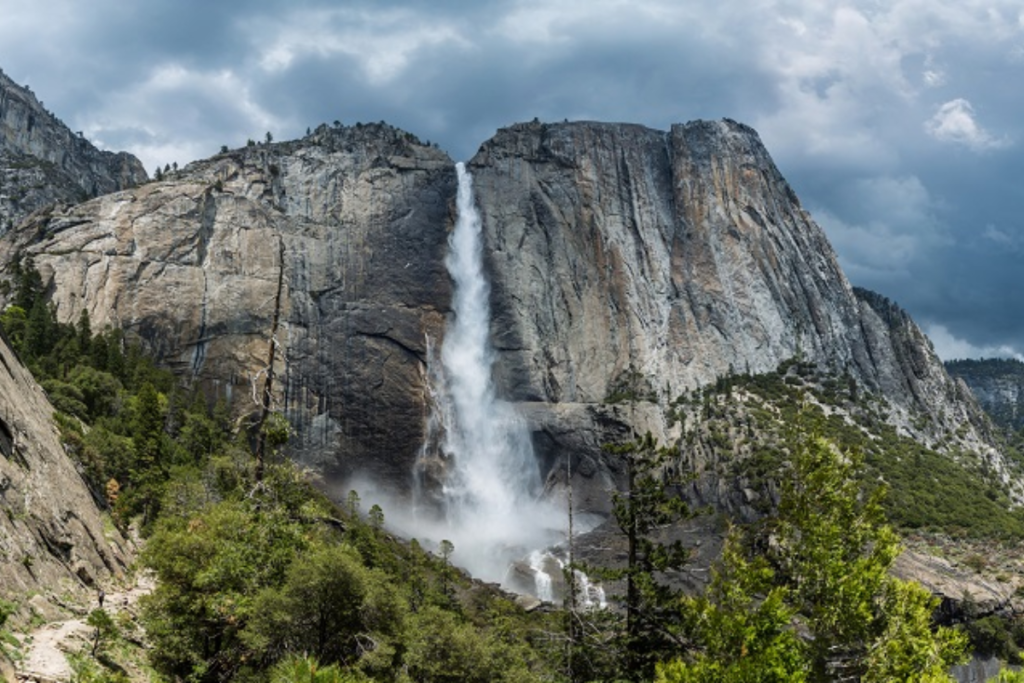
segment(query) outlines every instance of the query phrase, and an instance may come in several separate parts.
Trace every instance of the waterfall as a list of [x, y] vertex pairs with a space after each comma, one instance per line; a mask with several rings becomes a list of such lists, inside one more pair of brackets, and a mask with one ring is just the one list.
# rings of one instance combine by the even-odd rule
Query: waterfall
[[544, 564], [549, 555], [538, 550], [535, 550], [530, 553], [529, 560], [529, 564], [534, 573], [535, 589], [535, 594], [538, 599], [542, 601], [550, 602], [554, 600], [552, 581], [551, 577], [544, 568]]
[[587, 575], [583, 572], [579, 570], [574, 570], [574, 576], [579, 588], [579, 597], [580, 605], [585, 609], [589, 609], [598, 608], [603, 610], [607, 608], [606, 596], [604, 590], [600, 585], [592, 583]]
[[451, 239], [446, 264], [455, 284], [453, 300], [454, 320], [447, 332], [440, 353], [451, 402], [453, 423], [448, 425], [444, 450], [454, 467], [449, 475], [445, 494], [451, 514], [464, 523], [474, 520], [485, 522], [481, 530], [491, 528], [505, 516], [516, 512], [519, 505], [533, 502], [540, 490], [539, 472], [526, 426], [510, 405], [496, 398], [491, 375], [494, 354], [489, 340], [490, 328], [489, 288], [483, 270], [482, 223], [474, 202], [471, 176], [460, 161], [457, 167], [459, 182], [457, 200], [458, 217]]
[[[531, 550], [561, 540], [565, 514], [553, 503], [540, 497], [542, 485], [527, 426], [510, 404], [497, 398], [492, 378], [494, 351], [490, 343], [489, 287], [484, 272], [482, 222], [473, 197], [472, 176], [458, 163], [457, 223], [450, 237], [446, 265], [454, 283], [453, 312], [438, 358], [431, 353], [429, 376], [434, 407], [430, 428], [435, 431], [421, 455], [421, 460], [439, 457], [444, 475], [432, 473], [442, 489], [439, 497], [444, 513], [443, 525], [424, 531], [434, 541], [447, 537], [456, 546], [452, 559], [482, 579], [502, 581], [512, 560], [525, 558]], [[440, 431], [439, 443], [431, 443]]]

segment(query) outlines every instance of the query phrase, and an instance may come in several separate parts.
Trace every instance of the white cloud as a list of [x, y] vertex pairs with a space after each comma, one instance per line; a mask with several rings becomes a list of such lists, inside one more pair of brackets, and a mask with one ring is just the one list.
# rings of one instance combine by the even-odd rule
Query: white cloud
[[[750, 49], [777, 89], [778, 105], [764, 108], [752, 122], [781, 161], [823, 160], [832, 167], [843, 166], [859, 170], [890, 173], [900, 165], [901, 157], [926, 138], [913, 128], [935, 113], [926, 97], [951, 86], [971, 88], [976, 101], [987, 103], [985, 87], [977, 79], [965, 80], [971, 64], [1005, 65], [1012, 50], [1024, 42], [1024, 28], [1018, 21], [1019, 3], [1009, 0], [894, 0], [890, 2], [817, 3], [810, 0], [780, 3], [754, 3], [744, 9], [737, 24], [745, 33]], [[942, 128], [940, 121], [935, 129], [978, 150], [1007, 144], [975, 123], [974, 129], [965, 128], [966, 119], [960, 115]], [[992, 89], [1006, 86], [992, 82]]]
[[683, 29], [687, 26], [700, 26], [702, 39], [710, 32], [717, 33], [722, 24], [716, 13], [705, 8], [669, 0], [561, 0], [554, 2], [547, 0], [518, 0], [509, 11], [494, 22], [494, 33], [516, 42], [526, 44], [536, 48], [548, 45], [560, 46], [595, 36], [611, 37], [633, 35], [653, 25]]
[[247, 82], [230, 70], [205, 71], [190, 69], [175, 63], [167, 63], [152, 69], [146, 80], [110, 94], [104, 99], [102, 107], [74, 121], [98, 147], [110, 149], [125, 149], [138, 156], [151, 175], [156, 166], [176, 161], [182, 164], [214, 154], [222, 143], [240, 147], [244, 139], [213, 139], [219, 132], [211, 128], [211, 121], [229, 119], [239, 135], [262, 136], [265, 131], [280, 130], [281, 121], [253, 98]]
[[927, 69], [922, 73], [922, 78], [926, 85], [930, 87], [939, 87], [945, 84], [945, 75], [942, 71], [931, 69]]
[[1015, 358], [1024, 362], [1024, 355], [1017, 349], [1010, 345], [976, 345], [956, 336], [944, 325], [935, 323], [927, 323], [922, 326], [925, 333], [932, 342], [936, 352], [942, 360], [950, 360], [976, 358]]
[[976, 151], [1005, 147], [1010, 143], [1007, 139], [994, 136], [979, 125], [975, 118], [974, 109], [969, 101], [963, 98], [957, 98], [941, 105], [935, 115], [925, 123], [925, 129], [931, 136], [940, 141], [964, 145]]
[[997, 247], [1002, 249], [1019, 250], [1021, 247], [1022, 237], [1000, 229], [992, 224], [987, 224], [982, 232], [982, 236], [987, 240], [994, 243]]
[[439, 13], [435, 15], [404, 9], [370, 12], [355, 10], [297, 10], [282, 20], [249, 22], [250, 41], [259, 52], [259, 65], [266, 72], [273, 73], [287, 70], [300, 58], [310, 56], [325, 58], [341, 55], [354, 59], [371, 85], [384, 86], [399, 78], [422, 50], [442, 45], [466, 48], [470, 43], [460, 32], [455, 22]]
[[846, 201], [860, 209], [859, 219], [844, 220], [825, 208], [814, 208], [812, 212], [816, 220], [825, 230], [840, 257], [841, 264], [850, 279], [857, 283], [887, 282], [907, 278], [913, 261], [926, 259], [931, 251], [950, 245], [951, 239], [948, 230], [937, 217], [938, 203], [916, 176], [879, 176], [853, 181], [847, 190]]

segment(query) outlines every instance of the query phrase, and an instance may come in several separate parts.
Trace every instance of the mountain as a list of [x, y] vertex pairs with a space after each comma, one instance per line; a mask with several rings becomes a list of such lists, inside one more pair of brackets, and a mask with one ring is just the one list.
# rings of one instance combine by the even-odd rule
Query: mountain
[[1005, 429], [1018, 431], [1024, 428], [1024, 363], [1015, 359], [987, 359], [975, 360], [967, 359], [946, 362], [946, 369], [953, 376], [962, 379], [976, 396], [981, 406], [991, 417], [996, 424]]
[[134, 186], [149, 179], [140, 161], [131, 154], [100, 151], [79, 133], [75, 133], [46, 109], [28, 88], [20, 86], [0, 71], [0, 234], [9, 229], [35, 210], [54, 203], [73, 204], [89, 198]]
[[[898, 306], [879, 295], [851, 287], [828, 242], [771, 160], [754, 130], [730, 120], [679, 124], [666, 132], [625, 124], [533, 122], [502, 129], [469, 161], [484, 229], [484, 269], [489, 280], [497, 394], [515, 403], [527, 419], [547, 489], [560, 489], [569, 458], [580, 508], [605, 513], [625, 470], [601, 445], [649, 430], [667, 444], [682, 437], [666, 410], [676, 397], [731, 373], [765, 373], [791, 357], [813, 362], [884, 400], [884, 419], [901, 432], [943, 452], [984, 458], [1008, 487], [1019, 487], [1012, 464], [991, 446], [982, 414], [966, 389], [949, 377], [924, 334]], [[295, 430], [291, 455], [320, 470], [330, 488], [361, 474], [398, 491], [411, 491], [417, 463], [445, 467], [442, 457], [423, 449], [432, 410], [429, 364], [451, 314], [452, 287], [444, 261], [454, 217], [455, 168], [446, 154], [386, 124], [320, 127], [299, 141], [250, 146], [196, 162], [162, 180], [38, 214], [0, 240], [0, 264], [30, 255], [42, 274], [61, 319], [72, 320], [86, 307], [96, 328], [116, 324], [135, 334], [184, 378], [195, 380], [242, 411], [253, 411], [277, 321], [273, 407], [284, 412]]]

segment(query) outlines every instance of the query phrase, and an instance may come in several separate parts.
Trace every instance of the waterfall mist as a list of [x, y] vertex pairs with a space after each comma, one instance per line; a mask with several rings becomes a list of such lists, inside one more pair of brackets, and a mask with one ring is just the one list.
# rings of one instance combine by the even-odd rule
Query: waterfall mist
[[432, 516], [421, 506], [412, 527], [418, 535], [436, 543], [445, 538], [454, 543], [453, 561], [481, 579], [506, 583], [512, 561], [526, 559], [531, 551], [564, 540], [566, 517], [563, 507], [542, 497], [542, 484], [527, 425], [510, 404], [497, 398], [492, 378], [494, 354], [490, 341], [489, 288], [483, 268], [482, 223], [473, 198], [471, 175], [458, 163], [457, 223], [450, 237], [446, 265], [454, 283], [453, 316], [449, 323], [439, 355], [431, 354], [429, 371], [434, 409], [430, 424], [437, 441], [424, 449], [421, 459], [434, 457], [443, 473], [435, 477], [441, 490], [437, 500], [442, 514]]

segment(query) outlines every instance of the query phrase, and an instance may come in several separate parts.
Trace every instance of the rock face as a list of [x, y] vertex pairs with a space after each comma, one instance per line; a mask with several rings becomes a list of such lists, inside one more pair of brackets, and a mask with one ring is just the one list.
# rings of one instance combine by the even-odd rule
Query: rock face
[[140, 162], [131, 154], [100, 151], [83, 137], [75, 133], [44, 108], [31, 91], [14, 83], [0, 71], [0, 235], [36, 209], [55, 203], [74, 203], [136, 185], [147, 180], [147, 175]]
[[[987, 449], [972, 400], [945, 372], [926, 339], [905, 313], [882, 297], [850, 287], [823, 232], [804, 211], [751, 128], [726, 120], [678, 125], [666, 133], [633, 125], [585, 123], [516, 125], [498, 132], [469, 163], [484, 224], [499, 395], [518, 403], [533, 429], [542, 472], [551, 488], [562, 485], [570, 456], [579, 507], [603, 512], [622, 471], [600, 445], [648, 430], [667, 441], [674, 437], [663, 410], [676, 395], [733, 371], [765, 371], [796, 355], [850, 375], [890, 400], [890, 419], [926, 441], [961, 423], [966, 446]], [[96, 326], [115, 323], [137, 333], [181, 373], [251, 409], [253, 378], [265, 370], [272, 320], [278, 315], [277, 402], [295, 425], [294, 454], [336, 480], [363, 471], [400, 490], [408, 488], [430, 410], [426, 367], [429, 343], [441, 341], [452, 292], [444, 262], [456, 191], [454, 166], [446, 155], [387, 125], [321, 128], [301, 141], [249, 147], [194, 164], [165, 180], [34, 217], [0, 242], [0, 264], [21, 250], [35, 257], [62, 319], [74, 319], [85, 306]], [[614, 403], [623, 396], [644, 400]]]
[[164, 181], [105, 196], [74, 208], [39, 214], [6, 240], [4, 261], [24, 246], [53, 290], [52, 300], [63, 320], [87, 307], [95, 328], [115, 324], [135, 333], [186, 378], [201, 381], [212, 393], [232, 400], [240, 411], [253, 411], [254, 384], [262, 389], [273, 319], [279, 317], [275, 409], [285, 410], [295, 429], [294, 454], [338, 477], [362, 471], [405, 488], [411, 483], [412, 460], [425, 435], [427, 337], [440, 338], [451, 290], [444, 264], [451, 198], [455, 195], [455, 167], [445, 154], [396, 129], [377, 124], [347, 128], [322, 127], [302, 141], [250, 147], [198, 163]]
[[[728, 120], [676, 125], [667, 133], [627, 124], [521, 124], [499, 131], [471, 161], [489, 246], [499, 375], [503, 393], [531, 405], [553, 470], [565, 470], [555, 460], [566, 453], [593, 454], [588, 434], [608, 434], [607, 422], [629, 422], [642, 429], [657, 425], [659, 417], [648, 410], [638, 426], [636, 416], [611, 415], [603, 402], [630, 383], [634, 392], [663, 405], [682, 392], [736, 371], [764, 372], [797, 355], [839, 372], [848, 371], [866, 388], [883, 393], [894, 406], [893, 420], [930, 441], [929, 427], [914, 427], [910, 415], [927, 414], [929, 424], [979, 422], [976, 408], [945, 372], [927, 339], [905, 313], [883, 297], [850, 287], [824, 234], [804, 210], [752, 129]], [[576, 469], [582, 473], [595, 469], [585, 458]]]
[[1017, 431], [1024, 428], [1024, 363], [1015, 359], [952, 360], [945, 364], [950, 375], [963, 380], [977, 398], [981, 406], [1000, 427]]
[[636, 126], [609, 124], [518, 125], [502, 131], [483, 146], [471, 163], [489, 242], [494, 285], [495, 330], [506, 392], [520, 401], [600, 403], [633, 367], [659, 398], [669, 398], [734, 371], [768, 371], [795, 354], [841, 370], [847, 367], [860, 381], [902, 405], [926, 408], [931, 402], [932, 384], [948, 382], [926, 339], [903, 312], [892, 312], [866, 294], [858, 295], [844, 277], [825, 235], [802, 208], [752, 129], [727, 120], [674, 126], [669, 134]]
[[5, 514], [0, 515], [0, 597], [22, 601], [32, 592], [60, 593], [59, 588], [71, 589], [95, 585], [122, 574], [130, 558], [125, 542], [112, 525], [104, 525], [97, 507], [81, 475], [63, 450], [51, 418], [53, 411], [43, 392], [0, 335], [0, 500]]

